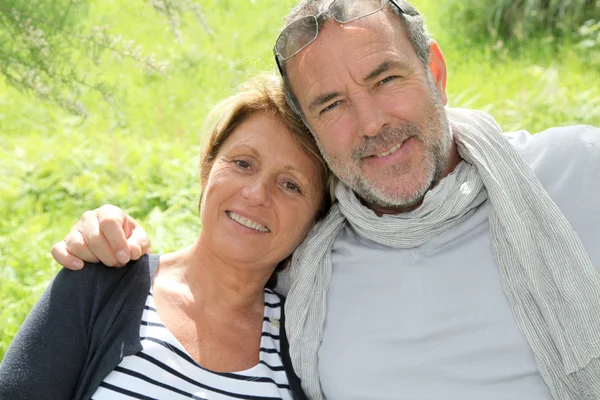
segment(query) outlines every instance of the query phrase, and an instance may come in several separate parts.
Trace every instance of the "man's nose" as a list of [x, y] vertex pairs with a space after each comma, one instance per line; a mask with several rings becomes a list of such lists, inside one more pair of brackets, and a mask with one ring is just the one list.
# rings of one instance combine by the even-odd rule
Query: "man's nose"
[[249, 202], [251, 206], [258, 206], [267, 205], [270, 199], [270, 195], [268, 185], [262, 180], [257, 180], [248, 183], [242, 190], [242, 196]]
[[384, 110], [369, 96], [363, 96], [363, 98], [353, 102], [357, 126], [359, 133], [363, 136], [373, 137], [378, 135], [386, 124], [387, 123]]

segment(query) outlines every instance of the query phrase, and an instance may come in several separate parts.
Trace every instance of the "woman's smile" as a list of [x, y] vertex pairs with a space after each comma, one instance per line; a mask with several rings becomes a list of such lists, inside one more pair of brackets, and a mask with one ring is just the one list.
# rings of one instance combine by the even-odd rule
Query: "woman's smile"
[[251, 230], [255, 232], [262, 233], [268, 233], [271, 231], [265, 226], [257, 222], [251, 218], [242, 216], [242, 215], [236, 212], [227, 210], [226, 214], [229, 218], [238, 224]]
[[237, 263], [275, 265], [288, 256], [301, 241], [312, 226], [324, 196], [322, 180], [312, 178], [321, 175], [319, 164], [298, 145], [289, 129], [280, 119], [266, 113], [255, 113], [244, 120], [223, 143], [216, 157], [205, 186], [201, 211], [203, 234], [211, 244], [211, 248], [223, 258]]

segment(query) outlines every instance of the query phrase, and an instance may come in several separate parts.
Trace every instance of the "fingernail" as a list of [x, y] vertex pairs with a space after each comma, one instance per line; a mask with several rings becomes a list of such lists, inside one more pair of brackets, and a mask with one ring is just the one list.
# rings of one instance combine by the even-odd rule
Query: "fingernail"
[[82, 269], [84, 266], [84, 262], [81, 260], [77, 260], [73, 262], [72, 265], [75, 269]]
[[122, 250], [116, 253], [117, 258], [120, 262], [125, 264], [126, 263], [130, 261], [130, 259], [129, 257], [124, 250]]

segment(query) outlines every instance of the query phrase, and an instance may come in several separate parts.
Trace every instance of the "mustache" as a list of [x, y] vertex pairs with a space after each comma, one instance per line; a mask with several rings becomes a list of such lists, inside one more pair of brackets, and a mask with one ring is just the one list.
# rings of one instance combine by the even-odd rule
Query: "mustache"
[[362, 143], [360, 144], [351, 151], [351, 157], [355, 160], [359, 160], [385, 150], [386, 149], [400, 142], [407, 140], [408, 138], [420, 136], [420, 130], [417, 124], [409, 122], [406, 122], [393, 127], [385, 127], [380, 133], [375, 136], [364, 138]]

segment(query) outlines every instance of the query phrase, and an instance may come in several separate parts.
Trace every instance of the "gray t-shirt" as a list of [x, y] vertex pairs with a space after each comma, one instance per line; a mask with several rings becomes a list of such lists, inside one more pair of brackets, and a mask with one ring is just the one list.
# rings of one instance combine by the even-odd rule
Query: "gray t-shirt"
[[[365, 239], [347, 224], [333, 246], [333, 275], [327, 297], [327, 313], [323, 340], [319, 353], [319, 369], [322, 388], [328, 400], [380, 399], [443, 400], [552, 400], [551, 394], [537, 370], [535, 358], [513, 317], [509, 303], [503, 292], [499, 272], [493, 258], [488, 221], [488, 206], [485, 202], [470, 218], [419, 248], [411, 250], [395, 250]], [[554, 128], [533, 136], [523, 132], [509, 133], [507, 137], [537, 175], [546, 190], [579, 235], [593, 264], [600, 268], [600, 130], [590, 127]]]

